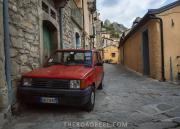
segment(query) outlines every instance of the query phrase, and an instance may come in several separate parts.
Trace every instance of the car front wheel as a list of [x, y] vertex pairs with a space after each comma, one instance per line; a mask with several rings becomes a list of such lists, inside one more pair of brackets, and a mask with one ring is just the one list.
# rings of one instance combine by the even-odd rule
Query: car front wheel
[[90, 95], [88, 102], [84, 107], [86, 111], [92, 111], [94, 109], [95, 101], [95, 89], [93, 88]]

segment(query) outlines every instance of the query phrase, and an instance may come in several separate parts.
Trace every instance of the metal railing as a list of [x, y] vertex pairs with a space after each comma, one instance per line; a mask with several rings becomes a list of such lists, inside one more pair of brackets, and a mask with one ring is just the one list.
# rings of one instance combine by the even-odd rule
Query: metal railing
[[78, 7], [74, 0], [69, 0], [71, 1], [70, 5], [71, 3], [71, 16], [72, 18], [76, 23], [77, 24], [82, 28], [83, 28], [83, 16], [80, 8], [78, 8]]

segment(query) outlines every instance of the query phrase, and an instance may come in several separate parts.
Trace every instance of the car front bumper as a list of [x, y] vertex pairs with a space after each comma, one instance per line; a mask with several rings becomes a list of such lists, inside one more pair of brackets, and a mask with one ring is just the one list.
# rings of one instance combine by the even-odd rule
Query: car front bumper
[[66, 90], [62, 89], [51, 89], [39, 88], [23, 87], [19, 87], [18, 90], [18, 98], [21, 102], [26, 103], [41, 103], [40, 98], [43, 97], [47, 97], [54, 98], [58, 99], [58, 103], [56, 104], [63, 105], [69, 105], [76, 106], [74, 105], [81, 106], [85, 105], [88, 101], [89, 100], [92, 89], [93, 88], [89, 87], [83, 90], [74, 90], [70, 89]]

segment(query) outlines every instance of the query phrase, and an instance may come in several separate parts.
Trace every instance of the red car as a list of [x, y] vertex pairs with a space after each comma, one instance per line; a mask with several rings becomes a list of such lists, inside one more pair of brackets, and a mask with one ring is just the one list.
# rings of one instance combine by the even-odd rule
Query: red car
[[43, 68], [39, 68], [27, 73], [22, 76], [22, 82], [18, 89], [18, 96], [21, 102], [26, 103], [58, 104], [63, 105], [77, 105], [83, 107], [89, 111], [93, 110], [95, 102], [95, 93], [96, 89], [102, 89], [103, 83], [102, 85], [104, 75], [103, 64], [101, 57], [99, 52], [95, 50], [86, 50], [70, 49], [65, 50], [58, 50], [52, 54], [45, 64]]

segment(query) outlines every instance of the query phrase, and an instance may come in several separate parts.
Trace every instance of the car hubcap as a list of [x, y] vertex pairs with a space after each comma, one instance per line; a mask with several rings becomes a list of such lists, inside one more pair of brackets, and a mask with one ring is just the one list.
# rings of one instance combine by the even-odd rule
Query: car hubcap
[[94, 99], [95, 95], [93, 91], [91, 94], [91, 103], [94, 104]]

